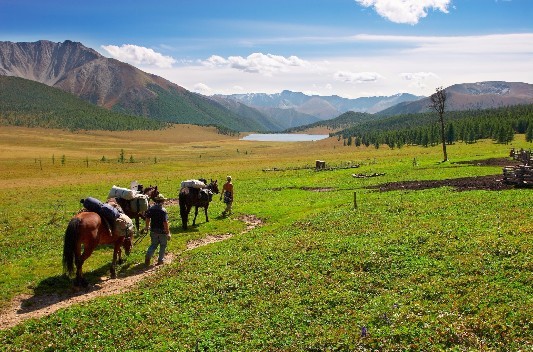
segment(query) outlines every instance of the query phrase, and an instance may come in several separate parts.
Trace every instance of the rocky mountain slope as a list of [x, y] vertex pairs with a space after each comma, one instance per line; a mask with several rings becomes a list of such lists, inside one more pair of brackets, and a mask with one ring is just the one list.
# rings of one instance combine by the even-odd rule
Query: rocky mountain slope
[[0, 75], [18, 77], [36, 81], [74, 94], [91, 103], [113, 110], [131, 114], [150, 117], [158, 120], [179, 123], [190, 123], [204, 125], [215, 124], [240, 131], [264, 130], [265, 128], [260, 122], [236, 114], [212, 99], [189, 91], [165, 79], [142, 71], [128, 64], [102, 56], [94, 50], [86, 47], [80, 43], [69, 41], [59, 43], [43, 40], [31, 43], [0, 42]]
[[418, 100], [424, 97], [421, 97], [405, 93], [388, 96], [364, 97], [353, 99], [344, 98], [337, 96], [329, 96], [307, 95], [303, 93], [285, 90], [280, 93], [274, 94], [258, 93], [225, 95], [225, 96], [218, 95], [217, 97], [234, 100], [258, 109], [273, 108], [291, 110], [308, 115], [313, 116], [321, 120], [327, 120], [338, 116], [348, 111], [374, 113], [395, 105], [402, 102], [410, 102]]
[[[446, 110], [451, 111], [480, 110], [486, 109], [533, 103], [533, 85], [525, 83], [515, 82], [491, 81], [484, 82], [456, 84], [444, 89], [447, 93]], [[378, 113], [380, 115], [393, 115], [424, 112], [429, 111], [429, 107], [430, 101], [428, 97], [414, 102], [405, 102], [384, 110]]]
[[[349, 99], [336, 96], [318, 96], [285, 90], [277, 94], [252, 93], [248, 94], [219, 95], [208, 97], [194, 93], [161, 77], [144, 72], [126, 63], [104, 57], [94, 50], [72, 40], [59, 43], [44, 40], [31, 43], [0, 42], [0, 76], [12, 76], [39, 82], [75, 95], [89, 102], [113, 111], [147, 117], [161, 121], [205, 125], [216, 125], [238, 131], [277, 131], [332, 119], [348, 111], [384, 115], [395, 115], [428, 111], [429, 99], [404, 93], [391, 96], [368, 97]], [[448, 93], [447, 110], [475, 110], [514, 105], [533, 103], [533, 85], [525, 83], [492, 82], [457, 84], [445, 89]]]

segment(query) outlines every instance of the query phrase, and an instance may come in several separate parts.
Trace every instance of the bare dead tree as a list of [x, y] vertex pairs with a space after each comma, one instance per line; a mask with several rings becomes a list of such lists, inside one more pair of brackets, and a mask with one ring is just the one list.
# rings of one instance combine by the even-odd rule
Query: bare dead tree
[[439, 116], [440, 125], [441, 129], [441, 137], [444, 161], [445, 163], [448, 159], [446, 148], [445, 134], [444, 115], [446, 106], [445, 105], [447, 97], [446, 91], [441, 87], [437, 87], [435, 93], [430, 96], [430, 102], [429, 108], [435, 111]]

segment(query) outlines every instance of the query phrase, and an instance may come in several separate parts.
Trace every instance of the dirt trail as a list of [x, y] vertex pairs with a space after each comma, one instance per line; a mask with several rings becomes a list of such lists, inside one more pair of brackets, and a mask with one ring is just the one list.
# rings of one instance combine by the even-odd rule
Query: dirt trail
[[[0, 313], [0, 329], [6, 329], [12, 327], [25, 320], [33, 318], [39, 318], [51, 314], [60, 309], [79, 303], [85, 302], [98, 297], [124, 293], [128, 291], [139, 282], [148, 276], [155, 274], [158, 270], [165, 266], [152, 266], [148, 268], [141, 268], [135, 273], [125, 276], [120, 276], [116, 279], [111, 279], [107, 277], [103, 277], [99, 283], [92, 285], [87, 289], [65, 293], [56, 293], [36, 296], [30, 295], [21, 295], [13, 299], [9, 306]], [[233, 236], [232, 234], [225, 234], [223, 235], [210, 235], [202, 239], [189, 241], [187, 244], [187, 250], [191, 250], [208, 244], [225, 240]], [[246, 233], [263, 224], [262, 220], [253, 215], [242, 215], [237, 219], [246, 223], [247, 227], [241, 234]], [[169, 252], [165, 257], [166, 265], [172, 263], [176, 256]]]

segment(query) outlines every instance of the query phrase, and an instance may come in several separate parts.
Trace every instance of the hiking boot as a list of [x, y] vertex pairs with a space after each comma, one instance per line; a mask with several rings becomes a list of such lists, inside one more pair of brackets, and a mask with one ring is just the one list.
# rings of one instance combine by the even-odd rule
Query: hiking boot
[[156, 265], [161, 265], [165, 263], [161, 260], [159, 260]]

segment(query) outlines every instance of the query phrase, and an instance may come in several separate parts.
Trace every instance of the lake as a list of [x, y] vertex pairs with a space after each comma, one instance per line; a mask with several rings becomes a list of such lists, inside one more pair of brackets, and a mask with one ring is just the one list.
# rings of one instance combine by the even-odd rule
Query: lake
[[315, 141], [324, 139], [329, 137], [329, 135], [322, 135], [300, 134], [251, 134], [247, 136], [240, 139], [242, 140], [251, 141], [263, 141], [286, 142], [294, 142], [311, 141]]

